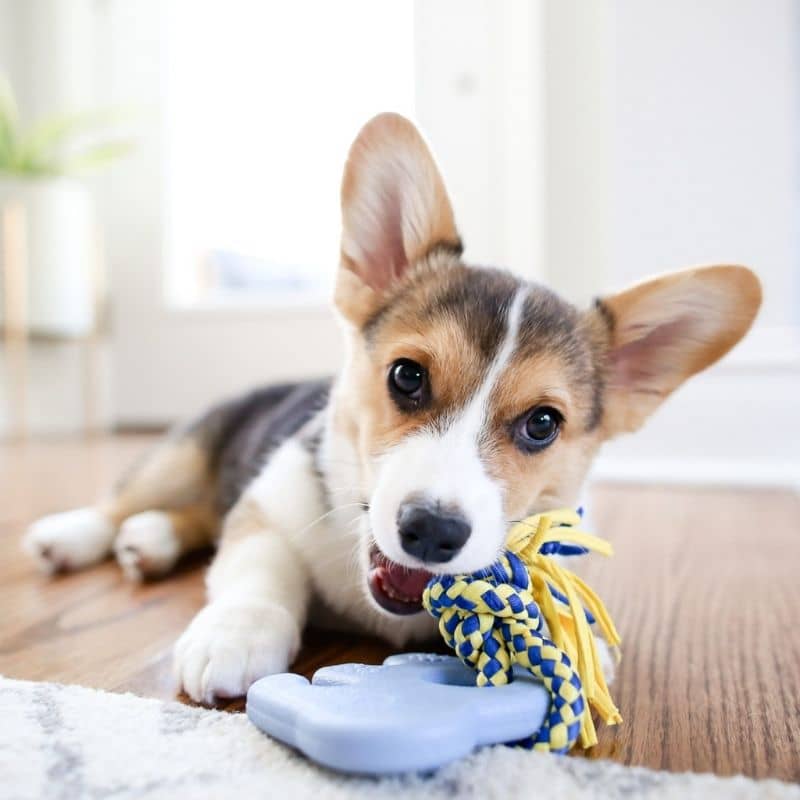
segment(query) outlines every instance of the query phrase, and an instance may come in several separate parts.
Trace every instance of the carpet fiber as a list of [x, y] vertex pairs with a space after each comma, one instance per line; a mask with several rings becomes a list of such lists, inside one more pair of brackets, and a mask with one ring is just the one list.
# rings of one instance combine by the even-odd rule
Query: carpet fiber
[[569, 800], [573, 798], [692, 798], [736, 800], [740, 798], [800, 799], [800, 788], [773, 781], [755, 783], [746, 779], [656, 772], [579, 758], [561, 758], [502, 747], [489, 748], [427, 776], [412, 775], [380, 779], [346, 777], [315, 767], [296, 753], [260, 734], [243, 715], [192, 708], [179, 704], [56, 684], [0, 679], [0, 795], [17, 800], [99, 798], [154, 798], [187, 799], [289, 797], [293, 799], [361, 798], [403, 800], [407, 798], [481, 798], [502, 800], [517, 797]]

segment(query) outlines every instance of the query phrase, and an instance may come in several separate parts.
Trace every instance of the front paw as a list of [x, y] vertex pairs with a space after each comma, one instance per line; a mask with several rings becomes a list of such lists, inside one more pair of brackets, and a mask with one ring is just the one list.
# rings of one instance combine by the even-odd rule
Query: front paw
[[291, 614], [275, 603], [254, 603], [215, 601], [199, 612], [176, 644], [174, 656], [174, 673], [178, 685], [195, 701], [211, 705], [216, 699], [244, 696], [252, 683], [266, 675], [285, 672], [298, 651], [300, 640], [299, 628]]

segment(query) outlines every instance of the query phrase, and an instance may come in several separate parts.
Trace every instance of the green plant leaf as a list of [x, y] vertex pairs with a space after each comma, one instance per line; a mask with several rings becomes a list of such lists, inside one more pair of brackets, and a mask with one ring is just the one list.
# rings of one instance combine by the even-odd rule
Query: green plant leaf
[[133, 148], [133, 142], [128, 140], [118, 140], [98, 144], [88, 147], [83, 151], [69, 156], [62, 161], [59, 166], [59, 172], [63, 174], [80, 174], [94, 171], [130, 153]]
[[22, 163], [41, 163], [48, 160], [56, 160], [69, 144], [70, 140], [85, 134], [90, 134], [121, 119], [120, 112], [105, 111], [62, 115], [47, 118], [36, 123], [28, 130], [19, 145], [20, 155]]
[[[95, 170], [131, 151], [131, 143], [116, 139], [93, 143], [99, 133], [129, 116], [118, 110], [112, 110], [56, 115], [37, 121], [24, 132], [20, 126], [18, 109], [11, 86], [6, 76], [0, 73], [0, 173], [28, 177], [56, 176]], [[85, 136], [89, 142], [80, 141]]]

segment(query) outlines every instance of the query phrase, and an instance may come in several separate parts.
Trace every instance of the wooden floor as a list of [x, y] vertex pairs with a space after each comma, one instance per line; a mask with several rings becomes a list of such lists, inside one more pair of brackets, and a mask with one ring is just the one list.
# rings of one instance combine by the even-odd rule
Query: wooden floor
[[[617, 729], [604, 729], [590, 757], [607, 757], [624, 763], [676, 770], [690, 770], [800, 780], [800, 498], [790, 494], [599, 486], [592, 500], [597, 532], [614, 541], [616, 557], [592, 562], [585, 572], [608, 604], [623, 637], [624, 656], [614, 689], [625, 723]], [[169, 665], [171, 644], [203, 601], [202, 574], [207, 558], [198, 558], [164, 582], [135, 587], [126, 582], [111, 562], [81, 574], [45, 579], [18, 550], [25, 524], [38, 515], [90, 502], [149, 441], [142, 437], [110, 437], [88, 441], [55, 441], [0, 448], [0, 674], [16, 678], [59, 681], [162, 698], [175, 696]], [[320, 665], [349, 661], [378, 662], [391, 650], [379, 641], [343, 639], [340, 635], [311, 634], [295, 668], [308, 676]]]

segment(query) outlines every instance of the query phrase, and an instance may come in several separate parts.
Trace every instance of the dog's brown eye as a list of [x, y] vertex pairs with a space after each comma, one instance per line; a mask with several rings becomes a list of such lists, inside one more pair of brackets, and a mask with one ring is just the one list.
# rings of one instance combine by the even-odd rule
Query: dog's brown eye
[[404, 410], [409, 410], [419, 407], [425, 399], [427, 380], [427, 373], [421, 365], [409, 359], [401, 359], [391, 364], [388, 380], [390, 392], [397, 403]]
[[520, 447], [528, 452], [544, 448], [551, 444], [558, 435], [562, 420], [561, 414], [556, 410], [547, 406], [539, 406], [529, 412], [520, 419], [515, 427], [515, 441]]
[[526, 422], [526, 434], [532, 439], [538, 441], [543, 441], [548, 439], [556, 432], [558, 425], [556, 414], [553, 409], [546, 407], [536, 409], [528, 418]]

